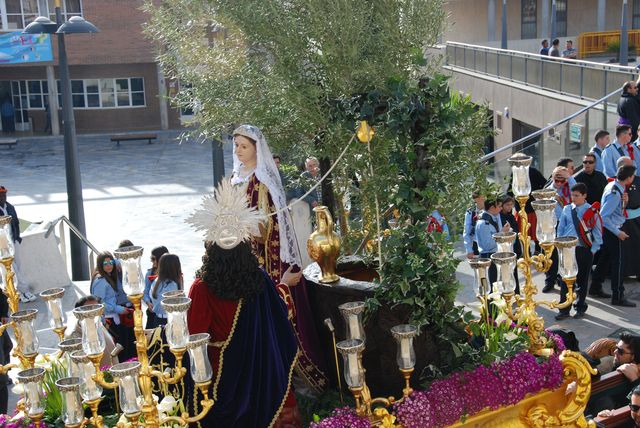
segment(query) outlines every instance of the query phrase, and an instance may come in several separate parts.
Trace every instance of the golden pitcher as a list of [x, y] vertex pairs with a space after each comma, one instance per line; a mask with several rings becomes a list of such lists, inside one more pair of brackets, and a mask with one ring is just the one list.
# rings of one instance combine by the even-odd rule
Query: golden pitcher
[[330, 283], [338, 281], [339, 277], [336, 272], [337, 268], [337, 259], [340, 253], [340, 240], [339, 236], [335, 234], [333, 229], [334, 225], [330, 212], [326, 206], [318, 206], [312, 209], [316, 214], [317, 230], [311, 234], [307, 242], [307, 248], [309, 256], [318, 263], [321, 269], [321, 275], [319, 281], [322, 283]]

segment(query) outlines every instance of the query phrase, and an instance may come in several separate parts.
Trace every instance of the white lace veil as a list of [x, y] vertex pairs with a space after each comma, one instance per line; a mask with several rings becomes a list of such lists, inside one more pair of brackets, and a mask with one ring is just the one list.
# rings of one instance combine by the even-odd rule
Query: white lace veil
[[[257, 179], [267, 187], [275, 206], [279, 226], [280, 246], [280, 256], [281, 260], [291, 265], [295, 264], [301, 266], [301, 258], [299, 253], [291, 216], [288, 209], [282, 209], [287, 206], [285, 193], [277, 167], [265, 138], [260, 129], [252, 125], [242, 125], [233, 131], [233, 135], [242, 135], [256, 142], [257, 162], [255, 172]], [[234, 143], [233, 156], [233, 173], [232, 184], [239, 184], [244, 181], [240, 174], [242, 164], [236, 155], [235, 145]]]

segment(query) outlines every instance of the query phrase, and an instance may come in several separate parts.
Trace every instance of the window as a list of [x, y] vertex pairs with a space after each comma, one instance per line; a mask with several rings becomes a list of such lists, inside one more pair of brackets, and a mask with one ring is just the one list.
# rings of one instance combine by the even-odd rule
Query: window
[[[82, 9], [81, 0], [63, 0], [61, 6], [61, 11], [63, 20], [67, 20], [73, 16], [82, 16]], [[55, 8], [55, 0], [48, 0], [48, 8], [51, 21], [56, 21]]]
[[633, 0], [632, 15], [632, 28], [635, 29], [640, 29], [640, 0]]
[[567, 0], [556, 0], [556, 37], [567, 37]]
[[[56, 21], [55, 10], [55, 0], [0, 0], [0, 4], [4, 3], [4, 8], [0, 6], [0, 30], [6, 31], [23, 29], [37, 17], [49, 15], [50, 19]], [[61, 10], [63, 20], [67, 20], [73, 16], [82, 16], [82, 0], [63, 0]]]
[[[71, 80], [71, 87], [72, 99], [74, 108], [86, 108], [90, 109], [103, 108], [116, 108], [145, 107], [144, 78], [111, 78], [109, 79], [97, 79]], [[12, 81], [12, 93], [14, 97], [14, 105], [21, 105], [23, 109], [44, 109], [48, 99], [48, 84], [46, 80], [30, 80], [28, 81]], [[58, 103], [62, 107], [61, 82], [57, 79]]]
[[521, 0], [521, 39], [532, 39], [537, 38], [537, 0]]

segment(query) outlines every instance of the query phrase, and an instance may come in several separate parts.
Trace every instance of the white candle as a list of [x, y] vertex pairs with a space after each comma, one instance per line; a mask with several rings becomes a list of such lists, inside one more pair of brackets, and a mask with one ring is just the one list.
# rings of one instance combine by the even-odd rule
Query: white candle
[[92, 319], [84, 319], [83, 321], [85, 329], [84, 330], [85, 335], [84, 339], [86, 343], [90, 344], [92, 348], [98, 343], [98, 335], [95, 323]]
[[133, 262], [127, 263], [126, 267], [128, 282], [132, 289], [132, 291], [139, 291], [139, 275], [137, 263]]
[[6, 233], [0, 232], [0, 252], [9, 250], [9, 242]]
[[511, 282], [511, 274], [510, 265], [508, 264], [504, 264], [502, 265], [501, 266], [501, 279], [503, 290], [507, 288], [509, 288], [509, 286]]
[[122, 379], [121, 383], [126, 404], [127, 410], [133, 413], [134, 410], [140, 410], [138, 405], [134, 378], [131, 376], [126, 376]]
[[51, 317], [54, 321], [55, 328], [59, 328], [63, 326], [62, 318], [62, 314], [59, 305], [57, 304], [57, 300], [53, 299], [55, 300], [51, 300], [47, 301]]
[[39, 386], [37, 382], [31, 382], [24, 385], [25, 391], [27, 398], [26, 402], [29, 407], [27, 409], [27, 413], [29, 416], [41, 414], [44, 410], [44, 407], [42, 402], [39, 390]]
[[77, 423], [83, 419], [82, 405], [78, 399], [77, 393], [72, 391], [65, 392], [67, 416], [67, 420], [71, 423]]
[[357, 316], [358, 315], [350, 315], [349, 318], [349, 326], [350, 336], [346, 339], [362, 339], [358, 321]]
[[356, 387], [360, 386], [359, 377], [360, 377], [359, 372], [359, 368], [358, 353], [349, 353], [348, 356], [349, 375], [354, 386]]
[[411, 367], [411, 361], [410, 346], [409, 344], [410, 340], [408, 339], [404, 338], [400, 339], [400, 350], [401, 358], [403, 363], [403, 367], [402, 368], [406, 369]]
[[83, 379], [84, 393], [84, 398], [88, 400], [97, 398], [101, 395], [102, 391], [101, 387], [98, 387], [96, 383], [93, 381], [92, 377], [95, 373], [95, 369], [93, 365], [89, 363], [81, 363], [81, 366], [84, 373]]
[[205, 363], [203, 354], [199, 349], [195, 349], [193, 353], [194, 362], [194, 366], [197, 377], [201, 377], [206, 371]]
[[493, 293], [500, 292], [503, 290], [503, 285], [502, 281], [497, 281], [493, 283], [493, 290], [491, 291], [495, 292]]
[[187, 326], [184, 321], [184, 317], [172, 314], [171, 325], [167, 339], [170, 345], [176, 348], [182, 348], [186, 346], [188, 339], [189, 334]]
[[29, 353], [30, 353], [32, 347], [33, 341], [33, 334], [29, 324], [29, 322], [24, 321], [21, 325], [20, 332], [21, 330], [22, 337], [23, 351]]

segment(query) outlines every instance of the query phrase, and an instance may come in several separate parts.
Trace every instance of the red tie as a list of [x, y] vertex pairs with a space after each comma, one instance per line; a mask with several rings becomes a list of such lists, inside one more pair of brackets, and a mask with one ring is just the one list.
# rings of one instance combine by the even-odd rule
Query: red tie
[[571, 203], [571, 192], [569, 188], [568, 182], [565, 182], [565, 183], [562, 188], [562, 192], [563, 206], [565, 206]]
[[627, 145], [627, 149], [629, 156], [631, 160], [634, 160], [634, 152], [633, 147], [631, 143], [628, 143]]

